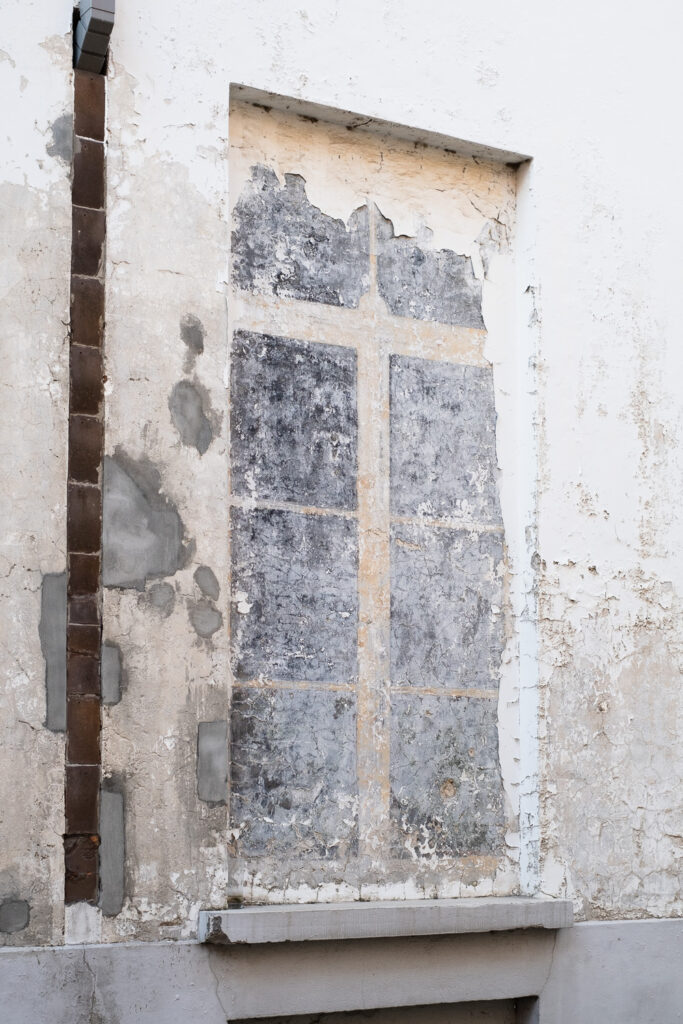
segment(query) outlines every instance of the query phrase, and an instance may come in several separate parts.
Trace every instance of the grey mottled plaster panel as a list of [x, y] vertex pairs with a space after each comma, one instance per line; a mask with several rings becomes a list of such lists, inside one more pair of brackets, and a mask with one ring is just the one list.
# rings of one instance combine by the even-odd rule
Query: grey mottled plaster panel
[[45, 574], [42, 580], [41, 599], [41, 615], [39, 625], [39, 635], [42, 653], [45, 661], [46, 717], [45, 722], [46, 727], [54, 731], [64, 731], [66, 727], [66, 641], [67, 619], [67, 577], [65, 572], [54, 574]]
[[504, 643], [503, 595], [500, 571], [503, 557], [503, 540], [500, 534], [466, 530], [395, 524], [392, 529], [391, 558], [391, 678], [393, 683], [456, 688], [494, 688], [498, 686], [500, 662]]
[[392, 513], [400, 515], [414, 515], [420, 512], [439, 518], [461, 515], [487, 523], [500, 523], [501, 517], [496, 478], [495, 408], [492, 371], [486, 368], [453, 364], [409, 357], [393, 356], [390, 362], [391, 454], [391, 497]]
[[504, 831], [503, 796], [498, 754], [497, 710], [495, 701], [460, 697], [395, 694], [392, 698], [391, 731], [391, 814], [397, 830], [397, 854], [406, 858], [412, 856], [487, 854], [499, 852], [503, 843]]
[[197, 791], [199, 799], [212, 804], [226, 804], [228, 773], [228, 752], [227, 721], [223, 720], [198, 722], [197, 749]]
[[355, 521], [332, 515], [307, 515], [289, 511], [232, 509], [231, 516], [232, 542], [232, 583], [231, 628], [233, 669], [237, 679], [243, 680], [263, 676], [273, 679], [350, 682], [357, 676], [357, 529]]
[[471, 259], [450, 250], [426, 250], [418, 246], [414, 239], [403, 236], [394, 237], [393, 223], [380, 215], [376, 234], [377, 256], [377, 283], [379, 292], [390, 312], [396, 315], [482, 329], [484, 325], [481, 309], [481, 282], [475, 278]]
[[356, 503], [357, 433], [356, 376], [356, 353], [350, 349], [332, 345], [305, 342], [240, 331], [235, 334], [231, 360], [231, 393], [232, 485], [235, 493], [262, 499], [283, 500], [323, 507], [354, 508]]
[[347, 227], [342, 220], [328, 216], [310, 203], [306, 195], [304, 178], [297, 174], [286, 174], [283, 187], [273, 169], [257, 164], [234, 209], [234, 229], [232, 235], [232, 280], [241, 289], [337, 306], [356, 307], [369, 282], [369, 221], [367, 208], [363, 207], [351, 214]]
[[100, 791], [100, 831], [101, 841], [99, 849], [100, 894], [99, 905], [106, 916], [116, 916], [122, 909], [125, 893], [125, 830], [124, 797], [122, 785], [111, 780], [107, 780]]
[[231, 721], [231, 824], [240, 828], [239, 847], [243, 855], [265, 855], [285, 858], [295, 856], [343, 857], [353, 851], [356, 841], [356, 723], [355, 696], [350, 693], [294, 689], [237, 688], [233, 694]]

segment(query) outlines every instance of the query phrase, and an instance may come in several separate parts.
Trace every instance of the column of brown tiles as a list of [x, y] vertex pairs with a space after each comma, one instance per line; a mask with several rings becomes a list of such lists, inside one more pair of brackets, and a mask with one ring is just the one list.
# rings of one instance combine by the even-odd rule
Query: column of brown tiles
[[101, 537], [103, 430], [103, 356], [104, 300], [103, 263], [105, 235], [104, 189], [105, 185], [104, 129], [105, 125], [105, 76], [76, 70], [75, 76], [72, 196], [72, 220], [69, 456], [67, 514], [68, 586], [66, 774], [65, 789], [65, 902], [98, 901], [98, 877], [101, 700], [100, 677], [101, 619]]

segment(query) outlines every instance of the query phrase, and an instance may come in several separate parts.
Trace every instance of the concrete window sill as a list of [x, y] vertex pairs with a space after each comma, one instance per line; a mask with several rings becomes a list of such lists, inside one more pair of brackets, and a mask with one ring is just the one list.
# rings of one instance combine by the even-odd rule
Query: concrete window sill
[[199, 917], [199, 941], [227, 945], [442, 935], [535, 928], [558, 929], [573, 925], [572, 901], [537, 897], [487, 897], [477, 898], [258, 906], [250, 906], [219, 911], [201, 911]]

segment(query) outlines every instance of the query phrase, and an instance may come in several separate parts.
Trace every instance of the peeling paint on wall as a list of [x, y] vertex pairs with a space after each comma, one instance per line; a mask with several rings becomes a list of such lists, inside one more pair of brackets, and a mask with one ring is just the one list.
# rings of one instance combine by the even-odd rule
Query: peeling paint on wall
[[[458, 248], [434, 248], [429, 224], [415, 238], [398, 238], [384, 213], [402, 207], [367, 173], [369, 277], [357, 304], [340, 302], [336, 293], [309, 284], [317, 276], [324, 285], [331, 251], [344, 266], [349, 238], [337, 232], [306, 251], [307, 288], [279, 289], [279, 270], [299, 261], [309, 201], [296, 163], [283, 161], [284, 119], [274, 119], [273, 166], [251, 160], [243, 143], [234, 151], [243, 183], [234, 207], [233, 278], [236, 287], [231, 354], [231, 645], [233, 677], [231, 766], [232, 893], [243, 899], [269, 899], [286, 875], [294, 898], [313, 898], [323, 884], [391, 894], [394, 886], [435, 886], [439, 893], [458, 891], [463, 884], [509, 886], [514, 877], [504, 836], [517, 825], [504, 793], [498, 738], [498, 695], [506, 637], [506, 558], [498, 481], [493, 373], [483, 354], [482, 282], [474, 274], [475, 236]], [[355, 710], [347, 738], [356, 789], [346, 779], [343, 799], [329, 800], [339, 784], [319, 745], [335, 700]], [[271, 264], [249, 250], [252, 236], [261, 244], [251, 209], [275, 220], [277, 262]], [[315, 796], [287, 767], [314, 764]], [[290, 137], [315, 143], [317, 130], [289, 120]], [[330, 221], [318, 187], [315, 217]], [[350, 174], [368, 172], [362, 154]], [[305, 829], [315, 821], [317, 845]], [[253, 149], [264, 157], [264, 134]]]
[[283, 186], [271, 168], [256, 164], [252, 169], [251, 179], [235, 207], [232, 243], [233, 279], [236, 286], [302, 300], [355, 307], [368, 286], [369, 262], [368, 211], [364, 208], [351, 213], [347, 226], [341, 221], [325, 214], [310, 203], [306, 194], [306, 183], [298, 173], [285, 174]]
[[391, 312], [401, 316], [413, 317], [476, 328], [484, 328], [481, 308], [482, 283], [475, 278], [471, 258], [448, 250], [432, 251], [417, 245], [413, 238], [395, 237], [393, 224], [380, 213], [377, 229], [377, 276], [378, 290]]

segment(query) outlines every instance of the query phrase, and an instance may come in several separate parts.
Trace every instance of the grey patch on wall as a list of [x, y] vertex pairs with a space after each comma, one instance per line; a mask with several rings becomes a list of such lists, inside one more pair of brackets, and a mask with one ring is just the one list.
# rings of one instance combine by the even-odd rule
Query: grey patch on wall
[[231, 825], [240, 828], [239, 849], [242, 855], [265, 855], [283, 858], [290, 856], [346, 857], [356, 851], [356, 711], [354, 694], [298, 689], [238, 688], [233, 693], [231, 717]]
[[227, 801], [228, 763], [228, 725], [226, 720], [198, 722], [197, 745], [197, 792], [199, 799], [212, 805], [225, 805]]
[[64, 731], [66, 727], [66, 640], [67, 618], [67, 573], [45, 574], [42, 579], [41, 598], [41, 615], [39, 625], [39, 635], [45, 667], [46, 712], [45, 726], [52, 731]]
[[270, 679], [350, 682], [357, 677], [357, 630], [358, 608], [357, 583], [358, 554], [357, 525], [353, 520], [331, 515], [307, 515], [290, 511], [233, 509], [231, 513], [232, 545], [232, 570], [231, 625], [233, 669], [237, 679], [246, 680], [262, 676]]
[[307, 198], [304, 179], [299, 174], [285, 174], [285, 183], [282, 187], [274, 170], [257, 164], [235, 207], [232, 237], [232, 280], [241, 289], [337, 306], [356, 307], [369, 286], [369, 220], [367, 206], [351, 213], [347, 227], [342, 220], [328, 216], [311, 204]]
[[396, 684], [434, 687], [495, 689], [498, 685], [504, 640], [503, 591], [500, 569], [504, 555], [502, 534], [490, 532], [394, 524], [391, 535], [391, 679]]
[[391, 814], [396, 830], [396, 853], [402, 858], [429, 857], [435, 854], [456, 856], [496, 854], [502, 849], [504, 841], [503, 793], [498, 754], [497, 710], [495, 701], [460, 697], [395, 694], [392, 698], [391, 734]]
[[99, 906], [105, 916], [116, 916], [122, 909], [125, 893], [125, 804], [122, 780], [110, 778], [104, 781], [100, 793], [100, 828], [99, 869], [100, 889]]
[[320, 507], [355, 508], [357, 460], [356, 352], [343, 347], [239, 331], [235, 335], [231, 358], [231, 408], [232, 486], [235, 493], [256, 498], [288, 501]]
[[482, 292], [481, 282], [475, 277], [471, 258], [445, 249], [434, 251], [419, 247], [414, 239], [403, 236], [395, 236], [392, 222], [378, 211], [378, 224], [376, 234], [377, 258], [377, 282], [379, 293], [393, 315], [481, 329], [485, 327], [481, 310]]
[[28, 926], [30, 919], [30, 904], [25, 900], [8, 898], [0, 902], [0, 932], [10, 934], [24, 930]]
[[103, 582], [107, 587], [135, 588], [142, 591], [148, 579], [174, 575], [185, 563], [189, 553], [183, 543], [183, 524], [174, 505], [161, 491], [161, 478], [155, 467], [147, 461], [133, 461], [118, 450], [114, 457], [105, 455], [103, 481]]
[[46, 147], [47, 154], [60, 159], [69, 165], [72, 161], [73, 145], [73, 117], [71, 113], [65, 113], [55, 120], [50, 127], [52, 140]]
[[122, 656], [120, 647], [115, 643], [106, 640], [102, 646], [101, 661], [101, 689], [103, 704], [108, 705], [114, 705], [120, 702], [122, 686]]
[[180, 324], [180, 332], [181, 338], [188, 350], [186, 355], [185, 366], [185, 372], [191, 372], [197, 357], [204, 353], [204, 345], [205, 331], [202, 323], [196, 315], [189, 313], [182, 317]]
[[194, 579], [204, 596], [214, 601], [218, 600], [220, 593], [220, 586], [214, 573], [209, 566], [203, 565], [197, 568], [194, 573]]
[[460, 515], [489, 524], [500, 524], [501, 515], [496, 476], [496, 420], [492, 371], [487, 368], [453, 364], [410, 357], [392, 356], [390, 362], [391, 509], [394, 515], [416, 515], [422, 512], [428, 517], [443, 518]]
[[152, 585], [146, 593], [145, 597], [148, 605], [158, 611], [163, 618], [167, 618], [173, 610], [176, 598], [176, 592], [172, 585], [166, 582], [160, 582]]
[[208, 601], [203, 600], [195, 602], [190, 602], [188, 609], [189, 617], [193, 628], [200, 637], [207, 639], [211, 637], [223, 624], [223, 619], [222, 614]]
[[168, 401], [172, 421], [180, 436], [182, 443], [187, 446], [196, 448], [199, 454], [203, 455], [208, 449], [213, 439], [213, 429], [205, 407], [207, 400], [198, 386], [187, 380], [182, 380], [175, 384]]

